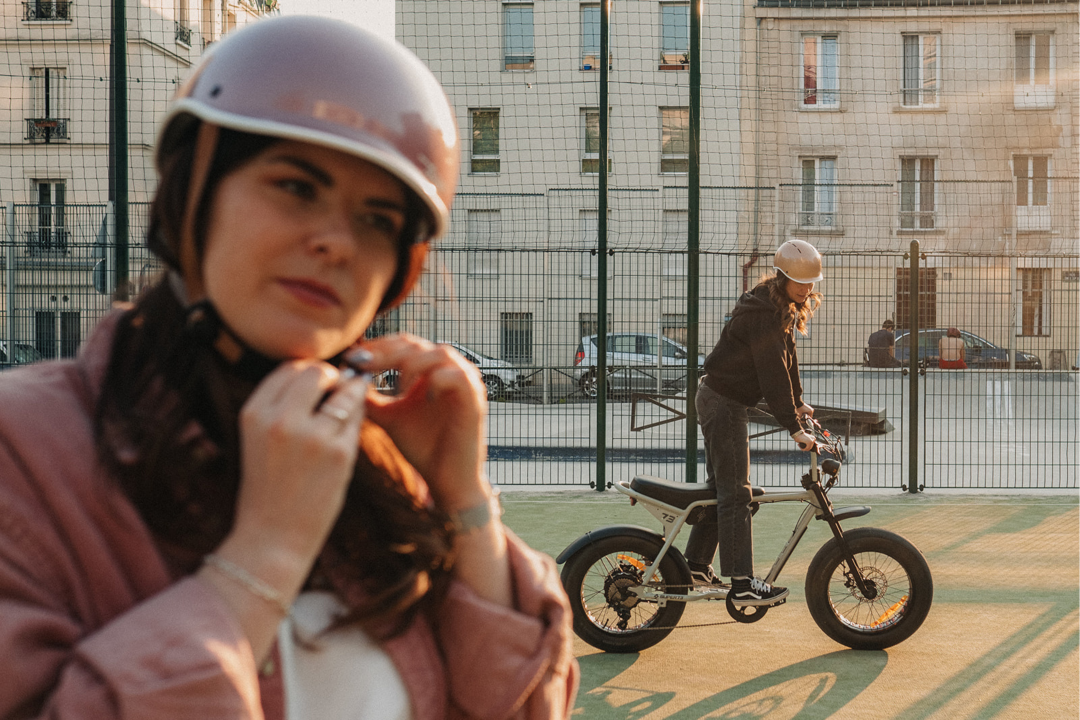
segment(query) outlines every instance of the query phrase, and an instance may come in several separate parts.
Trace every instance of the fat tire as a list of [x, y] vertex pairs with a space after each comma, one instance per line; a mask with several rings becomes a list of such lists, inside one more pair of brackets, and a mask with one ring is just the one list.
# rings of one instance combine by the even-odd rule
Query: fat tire
[[[662, 541], [624, 535], [603, 538], [581, 549], [564, 564], [561, 579], [570, 600], [574, 631], [583, 641], [600, 650], [613, 653], [633, 653], [652, 647], [669, 635], [683, 614], [685, 602], [669, 601], [663, 607], [654, 602], [639, 601], [631, 610], [632, 616], [627, 630], [621, 630], [616, 627], [619, 617], [605, 596], [605, 582], [622, 571], [617, 556], [621, 554], [651, 564], [662, 548]], [[671, 554], [678, 552], [673, 546], [660, 564], [654, 583], [672, 586], [667, 589], [668, 593], [685, 594], [693, 581]]]
[[805, 586], [806, 601], [810, 614], [824, 633], [841, 644], [858, 650], [879, 650], [898, 644], [912, 635], [927, 617], [933, 600], [933, 579], [925, 559], [915, 546], [900, 535], [879, 528], [858, 528], [845, 532], [844, 537], [864, 576], [881, 586], [883, 595], [873, 600], [863, 598], [857, 589], [844, 584], [845, 563], [837, 540], [833, 538], [819, 550], [809, 565]]

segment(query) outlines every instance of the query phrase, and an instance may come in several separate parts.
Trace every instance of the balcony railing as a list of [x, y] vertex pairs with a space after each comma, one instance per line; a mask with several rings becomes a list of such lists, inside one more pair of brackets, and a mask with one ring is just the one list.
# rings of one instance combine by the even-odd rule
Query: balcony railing
[[24, 11], [24, 20], [31, 21], [70, 21], [72, 0], [35, 0], [23, 3]]
[[899, 215], [900, 223], [900, 229], [905, 230], [932, 230], [937, 228], [936, 212], [932, 211], [901, 211]]
[[174, 22], [175, 30], [175, 41], [181, 43], [190, 47], [192, 39], [192, 28], [186, 26], [178, 22]]
[[26, 118], [26, 139], [31, 142], [50, 142], [56, 140], [69, 140], [68, 118]]
[[835, 213], [831, 212], [808, 212], [804, 211], [799, 213], [799, 226], [808, 229], [836, 229], [836, 220]]
[[37, 258], [54, 258], [65, 257], [69, 255], [70, 242], [70, 232], [64, 228], [46, 227], [39, 228], [25, 231], [27, 256]]

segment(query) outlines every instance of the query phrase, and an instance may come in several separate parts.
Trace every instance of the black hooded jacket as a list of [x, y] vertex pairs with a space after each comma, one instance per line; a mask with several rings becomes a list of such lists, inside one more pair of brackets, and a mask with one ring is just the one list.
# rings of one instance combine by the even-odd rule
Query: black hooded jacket
[[714, 348], [706, 358], [704, 366], [704, 383], [721, 395], [752, 408], [764, 397], [777, 421], [793, 435], [800, 430], [795, 410], [803, 404], [797, 354], [792, 329], [785, 332], [781, 327], [781, 314], [770, 298], [767, 288], [760, 285], [740, 297]]

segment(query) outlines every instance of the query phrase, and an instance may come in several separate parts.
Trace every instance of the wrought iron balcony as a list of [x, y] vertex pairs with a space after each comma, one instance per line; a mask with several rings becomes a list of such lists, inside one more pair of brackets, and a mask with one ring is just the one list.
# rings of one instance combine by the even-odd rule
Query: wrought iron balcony
[[24, 20], [31, 21], [71, 21], [72, 0], [32, 0], [23, 3], [24, 11]]
[[31, 142], [49, 142], [57, 140], [69, 140], [68, 118], [26, 118], [26, 139]]
[[192, 29], [178, 22], [175, 22], [175, 40], [178, 42], [190, 47], [192, 39]]
[[25, 231], [27, 256], [34, 258], [57, 258], [69, 256], [70, 249], [70, 232], [63, 228], [47, 227], [41, 227]]

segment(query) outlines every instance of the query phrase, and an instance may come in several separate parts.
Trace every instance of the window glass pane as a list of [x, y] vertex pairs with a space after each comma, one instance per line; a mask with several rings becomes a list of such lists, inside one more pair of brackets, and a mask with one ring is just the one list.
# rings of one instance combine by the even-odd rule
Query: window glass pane
[[1048, 199], [1048, 156], [1033, 156], [1032, 161], [1032, 204], [1036, 206], [1046, 206]]
[[812, 159], [804, 159], [802, 162], [802, 210], [805, 212], [813, 212], [815, 209], [815, 192], [816, 172], [815, 161]]
[[834, 196], [835, 188], [832, 186], [836, 183], [835, 170], [835, 159], [831, 158], [823, 158], [819, 160], [818, 195], [818, 212], [825, 213], [830, 213], [834, 212]]
[[1015, 77], [1016, 84], [1029, 84], [1031, 80], [1030, 56], [1031, 36], [1026, 34], [1017, 34], [1015, 42], [1015, 62], [1016, 66]]
[[833, 36], [826, 36], [821, 38], [821, 65], [818, 79], [819, 87], [822, 91], [820, 100], [824, 104], [834, 104], [838, 101], [835, 92], [825, 92], [829, 91], [835, 91], [838, 87], [837, 58], [837, 38]]
[[805, 37], [803, 44], [803, 74], [804, 104], [812, 105], [817, 103], [816, 89], [817, 85], [817, 37]]
[[599, 110], [586, 110], [585, 115], [585, 153], [599, 153], [600, 147], [600, 135]]
[[919, 37], [912, 35], [904, 35], [903, 40], [903, 50], [904, 54], [903, 69], [903, 105], [915, 105], [919, 101], [917, 88], [919, 84]]
[[662, 49], [663, 61], [667, 63], [682, 63], [684, 54], [689, 50], [689, 5], [662, 4], [661, 9], [662, 39]]
[[1019, 208], [1028, 206], [1029, 194], [1029, 176], [1030, 156], [1014, 156], [1014, 174], [1016, 178], [1016, 204]]
[[922, 102], [928, 104], [936, 103], [937, 76], [938, 36], [926, 36], [922, 38], [923, 44], [922, 67], [922, 85], [923, 95]]
[[474, 155], [499, 155], [499, 116], [498, 111], [476, 111], [473, 115], [473, 130], [472, 151]]
[[504, 45], [505, 69], [532, 69], [534, 57], [533, 32], [533, 7], [529, 5], [504, 5]]
[[663, 113], [662, 130], [662, 152], [666, 155], [687, 155], [689, 151], [689, 136], [688, 109], [665, 109]]
[[501, 355], [503, 359], [516, 364], [531, 365], [533, 361], [532, 340], [532, 313], [505, 312], [501, 314]]
[[581, 6], [581, 26], [582, 30], [581, 47], [583, 63], [596, 67], [596, 59], [599, 55], [600, 49], [600, 26], [601, 14], [599, 6]]
[[1046, 34], [1034, 35], [1034, 82], [1038, 85], [1047, 85], [1050, 81], [1050, 35]]

